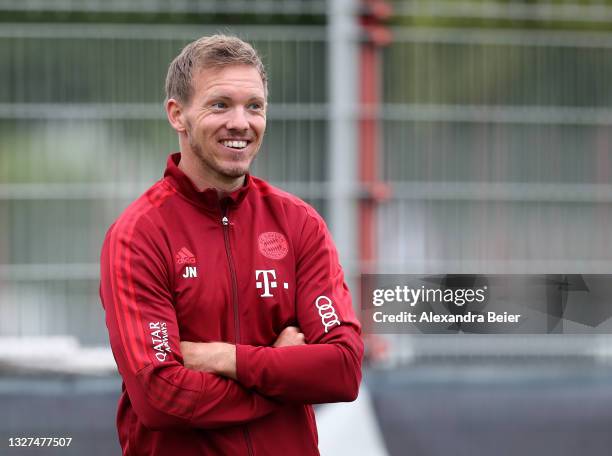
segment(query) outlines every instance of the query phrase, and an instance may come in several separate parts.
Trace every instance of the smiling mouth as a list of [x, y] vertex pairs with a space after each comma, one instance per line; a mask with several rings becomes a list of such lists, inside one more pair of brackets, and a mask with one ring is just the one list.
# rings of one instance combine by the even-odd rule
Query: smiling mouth
[[246, 148], [250, 141], [244, 140], [223, 140], [219, 142], [224, 146], [232, 149], [239, 150]]

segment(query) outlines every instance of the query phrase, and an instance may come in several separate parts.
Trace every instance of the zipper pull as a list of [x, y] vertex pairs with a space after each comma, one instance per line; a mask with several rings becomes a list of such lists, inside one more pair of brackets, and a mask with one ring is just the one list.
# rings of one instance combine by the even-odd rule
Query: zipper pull
[[229, 224], [229, 220], [227, 216], [223, 216], [222, 220], [222, 224], [225, 226], [228, 226]]

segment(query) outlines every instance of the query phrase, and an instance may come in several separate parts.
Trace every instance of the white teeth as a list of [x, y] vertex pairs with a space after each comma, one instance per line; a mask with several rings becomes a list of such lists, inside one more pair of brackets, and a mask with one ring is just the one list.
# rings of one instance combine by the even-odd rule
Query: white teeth
[[235, 140], [233, 141], [222, 141], [222, 144], [227, 147], [236, 148], [241, 149], [246, 147], [248, 142], [240, 140]]

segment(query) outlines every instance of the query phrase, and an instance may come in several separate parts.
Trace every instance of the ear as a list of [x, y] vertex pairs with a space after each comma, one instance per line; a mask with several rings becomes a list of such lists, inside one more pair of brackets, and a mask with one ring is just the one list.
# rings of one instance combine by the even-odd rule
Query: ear
[[166, 101], [165, 107], [168, 120], [173, 129], [174, 129], [179, 133], [185, 132], [185, 122], [183, 116], [183, 109], [181, 104], [176, 100], [171, 98]]

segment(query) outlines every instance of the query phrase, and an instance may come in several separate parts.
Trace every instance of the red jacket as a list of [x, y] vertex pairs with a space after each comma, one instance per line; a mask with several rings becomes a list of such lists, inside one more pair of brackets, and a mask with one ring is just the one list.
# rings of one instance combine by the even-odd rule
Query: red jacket
[[[127, 208], [108, 231], [102, 251], [100, 291], [113, 352], [124, 383], [117, 416], [118, 433], [124, 455], [318, 455], [316, 425], [311, 404], [355, 400], [360, 383], [363, 348], [360, 330], [333, 243], [321, 217], [305, 202], [249, 175], [244, 186], [220, 202], [214, 189], [199, 192], [177, 166], [181, 154], [170, 155], [164, 177]], [[223, 341], [237, 344], [237, 381], [183, 367], [179, 341]], [[297, 325], [305, 335], [307, 345], [276, 348], [270, 347], [287, 325]]]

